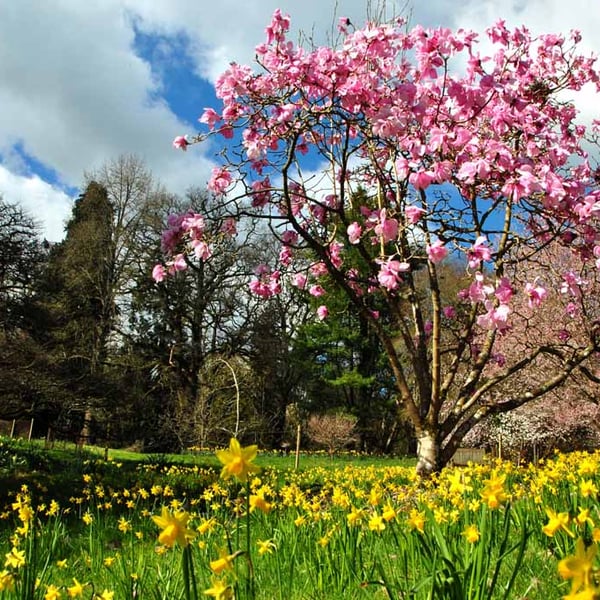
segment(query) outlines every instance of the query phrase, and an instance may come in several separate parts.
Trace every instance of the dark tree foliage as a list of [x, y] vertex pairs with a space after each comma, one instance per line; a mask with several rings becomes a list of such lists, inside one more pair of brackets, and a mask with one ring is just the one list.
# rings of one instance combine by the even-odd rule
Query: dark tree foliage
[[0, 198], [0, 323], [4, 334], [9, 335], [15, 332], [21, 327], [24, 316], [24, 310], [32, 293], [33, 284], [39, 273], [45, 254], [45, 245], [40, 241], [38, 227], [33, 218], [20, 206], [6, 201]]
[[34, 413], [45, 412], [48, 408], [45, 390], [51, 387], [42, 367], [46, 361], [43, 351], [30, 334], [30, 329], [34, 288], [47, 255], [48, 244], [41, 241], [35, 220], [20, 206], [0, 198], [0, 393], [2, 399], [0, 406], [0, 418], [7, 419], [31, 417]]
[[[67, 224], [65, 240], [51, 248], [45, 272], [39, 283], [37, 299], [40, 322], [36, 330], [39, 341], [43, 345], [66, 397], [54, 419], [62, 418], [74, 427], [79, 421], [89, 429], [94, 409], [114, 402], [115, 389], [106, 369], [110, 337], [116, 316], [116, 306], [113, 287], [114, 276], [110, 254], [112, 235], [112, 206], [108, 199], [106, 188], [92, 181], [74, 204], [72, 216]], [[84, 435], [89, 436], [90, 432], [85, 430]]]

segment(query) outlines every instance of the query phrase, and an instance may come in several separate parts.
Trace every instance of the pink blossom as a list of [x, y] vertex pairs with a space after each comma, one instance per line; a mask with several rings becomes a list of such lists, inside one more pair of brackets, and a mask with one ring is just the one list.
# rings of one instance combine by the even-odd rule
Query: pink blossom
[[421, 171], [409, 174], [409, 182], [418, 190], [425, 190], [435, 180], [435, 176], [432, 172], [428, 171]]
[[382, 263], [378, 275], [378, 280], [381, 285], [389, 291], [391, 291], [397, 288], [401, 279], [400, 278], [401, 273], [406, 272], [410, 270], [410, 266], [408, 263], [395, 260], [390, 260]]
[[501, 303], [505, 304], [509, 303], [512, 298], [514, 291], [512, 285], [507, 277], [503, 276], [497, 285], [494, 293], [496, 297]]
[[221, 120], [220, 116], [214, 109], [210, 108], [205, 108], [203, 113], [199, 120], [200, 122], [205, 124], [212, 130], [217, 122]]
[[599, 245], [595, 245], [593, 249], [593, 255], [596, 259], [595, 263], [596, 267], [596, 268], [600, 270], [600, 247]]
[[558, 333], [558, 337], [560, 341], [565, 342], [569, 340], [571, 336], [571, 335], [568, 330], [564, 329], [561, 329]]
[[231, 236], [237, 235], [237, 229], [236, 220], [232, 217], [227, 217], [224, 221], [221, 227], [221, 232]]
[[214, 167], [212, 171], [212, 175], [207, 186], [209, 190], [218, 195], [222, 195], [226, 190], [232, 181], [232, 174], [224, 167]]
[[486, 313], [478, 316], [477, 321], [478, 325], [484, 329], [504, 331], [508, 328], [507, 322], [510, 311], [509, 305], [501, 304], [496, 307], [490, 300], [486, 300], [485, 303]]
[[187, 263], [184, 255], [180, 253], [180, 254], [176, 255], [170, 265], [173, 271], [182, 271], [187, 269]]
[[163, 281], [166, 277], [167, 273], [162, 264], [156, 264], [153, 269], [152, 274], [152, 278], [153, 278], [155, 282], [159, 283]]
[[348, 226], [347, 231], [348, 239], [351, 244], [358, 244], [360, 241], [360, 237], [362, 232], [362, 228], [357, 222], [353, 222]]
[[484, 276], [480, 271], [475, 274], [474, 280], [466, 291], [462, 296], [465, 299], [470, 299], [472, 303], [482, 302], [486, 301], [487, 297], [494, 292], [494, 287], [489, 284], [484, 284]]
[[281, 238], [283, 243], [285, 244], [294, 245], [298, 243], [298, 233], [292, 230], [287, 230], [282, 233]]
[[289, 246], [285, 246], [281, 248], [279, 255], [279, 262], [283, 265], [288, 267], [291, 263], [293, 258], [293, 254], [292, 250]]
[[580, 310], [577, 304], [573, 303], [574, 302], [570, 302], [566, 304], [565, 310], [566, 314], [572, 318], [574, 318], [579, 314]]
[[399, 180], [405, 180], [409, 176], [410, 170], [410, 163], [406, 158], [401, 156], [397, 159], [395, 163], [396, 173]]
[[186, 151], [189, 144], [188, 140], [187, 140], [186, 136], [177, 136], [173, 141], [173, 147], [177, 149], [182, 149], [180, 150]]
[[326, 294], [325, 289], [321, 286], [317, 284], [315, 284], [309, 287], [309, 294], [315, 297], [320, 297]]
[[491, 258], [491, 249], [486, 244], [488, 239], [484, 236], [479, 236], [476, 240], [472, 247], [467, 250], [468, 262], [470, 268], [478, 268], [482, 261], [489, 261]]
[[442, 311], [444, 316], [448, 319], [455, 319], [457, 314], [454, 306], [448, 305], [450, 306], [445, 306]]
[[262, 298], [269, 298], [280, 293], [281, 291], [281, 285], [280, 281], [281, 275], [279, 271], [271, 271], [269, 266], [265, 264], [260, 264], [255, 270], [256, 278], [249, 283], [249, 287], [252, 292]]
[[379, 219], [379, 224], [375, 228], [375, 232], [377, 235], [382, 237], [384, 242], [395, 241], [397, 238], [399, 226], [397, 220], [392, 218], [388, 218], [386, 208], [380, 210]]
[[580, 297], [582, 293], [582, 289], [586, 287], [588, 283], [587, 281], [583, 279], [577, 274], [571, 270], [566, 272], [562, 275], [563, 279], [560, 288], [560, 292], [563, 294], [568, 294], [576, 298]]
[[234, 136], [234, 132], [233, 128], [229, 125], [223, 125], [218, 129], [218, 133], [222, 135], [225, 139], [232, 139]]
[[408, 205], [405, 209], [405, 213], [407, 221], [411, 224], [415, 224], [419, 222], [419, 221], [423, 216], [426, 212], [425, 210], [419, 207], [412, 205]]
[[530, 283], [528, 282], [525, 286], [525, 292], [528, 297], [528, 304], [530, 308], [538, 308], [547, 297], [547, 290], [543, 287], [534, 283]]
[[439, 263], [445, 259], [448, 254], [448, 250], [440, 240], [438, 240], [429, 245], [427, 245], [426, 249], [428, 257], [431, 262], [435, 264]]
[[505, 366], [506, 362], [506, 358], [505, 354], [501, 353], [496, 353], [492, 355], [492, 360], [500, 367], [501, 367]]
[[307, 277], [305, 274], [301, 273], [295, 273], [293, 276], [292, 281], [293, 285], [299, 288], [300, 289], [304, 289], [307, 283]]
[[310, 273], [315, 277], [321, 277], [327, 275], [328, 271], [327, 270], [327, 266], [322, 262], [315, 262], [317, 263], [313, 263], [310, 267]]
[[252, 207], [264, 207], [269, 201], [271, 197], [271, 185], [269, 177], [267, 177], [262, 180], [253, 182], [251, 186], [252, 192]]
[[329, 311], [327, 307], [328, 306], [322, 305], [317, 308], [317, 315], [319, 319], [321, 321], [327, 318], [329, 314]]
[[196, 240], [192, 245], [194, 249], [194, 253], [197, 258], [206, 261], [211, 257], [212, 253], [211, 249], [208, 244], [204, 241], [200, 241]]
[[183, 218], [181, 222], [181, 228], [189, 233], [191, 239], [200, 239], [205, 229], [205, 223], [204, 219], [201, 215], [194, 213], [190, 213]]

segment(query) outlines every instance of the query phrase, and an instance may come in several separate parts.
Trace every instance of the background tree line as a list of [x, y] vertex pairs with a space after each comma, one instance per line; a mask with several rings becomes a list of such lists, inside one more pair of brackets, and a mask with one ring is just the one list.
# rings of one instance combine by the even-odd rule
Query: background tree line
[[[194, 189], [181, 199], [165, 190], [136, 156], [122, 156], [85, 175], [84, 192], [75, 200], [63, 241], [52, 245], [41, 239], [35, 219], [7, 197], [0, 200], [0, 419], [33, 418], [39, 435], [96, 440], [156, 452], [222, 444], [232, 435], [276, 449], [295, 440], [297, 423], [305, 423], [312, 439], [331, 449], [346, 441], [367, 452], [414, 451], [413, 431], [398, 412], [392, 376], [377, 336], [367, 321], [354, 311], [343, 293], [329, 299], [329, 317], [319, 321], [309, 300], [294, 288], [267, 300], [256, 299], [247, 286], [254, 269], [278, 252], [275, 239], [260, 221], [252, 222], [234, 238], [220, 235], [227, 223], [226, 207], [203, 189]], [[598, 442], [596, 388], [592, 377], [574, 377], [550, 398], [500, 421], [483, 422], [469, 437], [469, 443], [488, 446], [500, 443], [519, 452], [533, 439], [548, 450], [558, 445], [594, 445]], [[190, 210], [203, 214], [207, 222], [213, 249], [211, 257], [160, 284], [151, 279], [152, 268], [161, 258], [161, 239], [170, 215]], [[449, 262], [440, 279], [449, 304], [460, 288], [463, 265]], [[551, 307], [538, 317], [540, 332], [552, 317]], [[382, 307], [375, 306], [384, 325], [387, 317]], [[445, 333], [451, 343], [451, 327]]]
[[[34, 418], [37, 435], [82, 436], [86, 440], [108, 440], [111, 444], [135, 445], [150, 452], [220, 444], [234, 433], [273, 449], [295, 439], [296, 423], [314, 413], [343, 412], [353, 424], [357, 445], [365, 450], [384, 451], [404, 443], [405, 432], [399, 430], [385, 366], [377, 340], [342, 301], [327, 323], [317, 321], [307, 300], [294, 290], [268, 301], [256, 299], [247, 287], [254, 268], [277, 250], [270, 234], [259, 222], [250, 225], [234, 239], [218, 235], [227, 222], [225, 207], [204, 190], [191, 190], [182, 199], [165, 190], [136, 156], [122, 156], [85, 175], [84, 192], [75, 200], [63, 241], [53, 245], [41, 239], [35, 219], [9, 198], [0, 199], [0, 419]], [[156, 284], [150, 273], [161, 255], [161, 240], [169, 215], [190, 209], [206, 216], [213, 240], [212, 258], [166, 282]]]

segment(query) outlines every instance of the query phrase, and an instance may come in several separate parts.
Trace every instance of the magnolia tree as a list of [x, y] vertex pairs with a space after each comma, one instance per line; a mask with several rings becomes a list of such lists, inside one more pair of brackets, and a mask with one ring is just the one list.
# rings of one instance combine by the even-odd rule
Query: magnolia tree
[[[511, 328], [496, 340], [494, 360], [486, 366], [487, 377], [503, 371], [505, 364], [516, 364], [522, 356], [532, 357], [537, 347], [545, 350], [494, 388], [490, 398], [500, 401], [511, 397], [511, 389], [527, 389], [533, 386], [542, 386], [548, 379], [548, 374], [561, 370], [565, 351], [583, 346], [600, 313], [599, 275], [595, 263], [555, 241], [536, 251], [535, 259], [519, 265], [519, 272], [514, 274], [513, 282], [526, 288], [529, 292], [513, 300], [511, 307]], [[490, 416], [469, 432], [464, 440], [468, 444], [497, 446], [506, 455], [530, 457], [544, 455], [556, 449], [589, 449], [600, 444], [600, 431], [598, 424], [600, 409], [597, 399], [600, 368], [600, 356], [596, 353], [572, 371], [568, 381], [539, 398], [504, 414]], [[547, 288], [557, 288], [561, 293], [549, 294]], [[568, 318], [557, 319], [557, 315], [564, 315]]]
[[[183, 149], [213, 137], [221, 149], [208, 187], [232, 206], [232, 217], [222, 235], [235, 235], [237, 218], [265, 218], [282, 248], [276, 264], [258, 265], [250, 286], [255, 294], [268, 299], [290, 284], [315, 297], [318, 317], [328, 318], [327, 293], [339, 287], [379, 335], [394, 374], [399, 411], [413, 423], [418, 443], [418, 471], [425, 475], [445, 465], [469, 430], [486, 416], [516, 408], [559, 386], [598, 349], [596, 327], [567, 345], [560, 335], [508, 361], [498, 361], [497, 342], [510, 331], [513, 303], [525, 297], [534, 309], [556, 294], [581, 298], [581, 283], [570, 269], [561, 274], [559, 287], [519, 277], [521, 267], [552, 240], [558, 240], [593, 264], [600, 255], [600, 196], [595, 169], [584, 149], [584, 141], [596, 132], [576, 123], [577, 111], [568, 94], [599, 82], [593, 59], [579, 53], [580, 34], [532, 36], [525, 28], [510, 30], [500, 21], [481, 36], [465, 30], [406, 28], [402, 20], [355, 29], [342, 18], [338, 45], [304, 49], [287, 40], [290, 18], [275, 11], [265, 42], [257, 47], [255, 67], [233, 64], [219, 77], [215, 88], [223, 106], [205, 109], [200, 119], [208, 131], [193, 137], [177, 136], [174, 146]], [[160, 279], [210, 255], [211, 249], [200, 214], [174, 215], [164, 236], [165, 263], [155, 268], [154, 276]], [[528, 385], [515, 387], [499, 398], [493, 393], [503, 382], [546, 353], [558, 360], [558, 367]], [[443, 302], [440, 263], [464, 260], [465, 285], [452, 303]], [[571, 317], [564, 311], [556, 314], [556, 323]]]

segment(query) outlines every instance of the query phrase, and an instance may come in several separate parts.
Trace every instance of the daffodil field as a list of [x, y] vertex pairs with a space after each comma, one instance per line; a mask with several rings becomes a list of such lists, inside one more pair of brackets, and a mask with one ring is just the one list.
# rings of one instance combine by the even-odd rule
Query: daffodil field
[[140, 483], [123, 488], [114, 487], [99, 461], [89, 461], [81, 480], [72, 484], [72, 495], [56, 501], [40, 485], [21, 485], [0, 509], [1, 552], [4, 560], [0, 573], [0, 599], [54, 600], [63, 598], [114, 599], [310, 599], [409, 598], [414, 599], [548, 599], [587, 600], [598, 598], [596, 544], [600, 537], [598, 490], [600, 483], [600, 452], [558, 455], [535, 466], [492, 460], [484, 464], [447, 468], [428, 481], [418, 480], [412, 467], [398, 466], [391, 460], [381, 467], [364, 463], [324, 466], [296, 471], [256, 466], [257, 447], [243, 447], [234, 439], [228, 448], [217, 451], [220, 469], [195, 466], [140, 467]]

